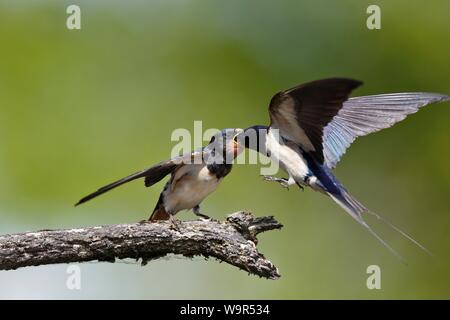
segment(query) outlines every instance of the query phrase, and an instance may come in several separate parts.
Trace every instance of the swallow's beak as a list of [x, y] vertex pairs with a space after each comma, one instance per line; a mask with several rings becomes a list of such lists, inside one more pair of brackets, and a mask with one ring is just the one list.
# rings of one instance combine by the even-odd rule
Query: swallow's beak
[[234, 143], [237, 145], [239, 144], [239, 136], [244, 133], [244, 130], [239, 128], [238, 128], [236, 129], [235, 130], [235, 134], [233, 138]]
[[244, 130], [239, 128], [234, 130], [233, 143], [234, 157], [235, 157], [243, 151], [242, 145], [241, 143], [242, 141], [240, 137], [244, 132]]

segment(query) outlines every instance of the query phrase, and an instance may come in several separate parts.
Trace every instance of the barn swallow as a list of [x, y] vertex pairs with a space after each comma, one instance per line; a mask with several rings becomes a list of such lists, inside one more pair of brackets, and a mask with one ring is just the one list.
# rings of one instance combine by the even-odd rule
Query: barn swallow
[[[330, 197], [393, 253], [402, 259], [384, 240], [375, 233], [363, 219], [363, 213], [369, 213], [384, 221], [411, 241], [426, 251], [423, 246], [385, 219], [369, 210], [351, 195], [332, 173], [332, 171], [353, 141], [358, 137], [390, 127], [402, 120], [408, 115], [416, 112], [419, 108], [431, 103], [447, 101], [450, 96], [434, 93], [415, 92], [384, 94], [349, 98], [351, 91], [361, 85], [360, 81], [342, 78], [330, 78], [303, 84], [274, 95], [269, 104], [270, 126], [259, 125], [250, 127], [244, 130], [245, 146], [260, 152], [278, 163], [281, 169], [288, 173], [288, 178], [279, 178], [271, 176], [264, 176], [265, 180], [278, 182], [284, 187], [295, 185], [309, 187]], [[256, 134], [257, 139], [249, 139]]]
[[174, 221], [174, 216], [178, 211], [193, 209], [194, 214], [205, 219], [210, 218], [200, 212], [200, 204], [210, 193], [214, 192], [224, 177], [228, 175], [232, 169], [232, 160], [245, 148], [239, 144], [237, 139], [238, 135], [242, 134], [243, 130], [234, 128], [221, 130], [213, 136], [207, 146], [193, 152], [161, 162], [147, 169], [135, 173], [105, 186], [81, 199], [76, 206], [94, 198], [123, 184], [144, 177], [145, 186], [149, 187], [163, 179], [166, 175], [172, 174], [160, 195], [155, 208], [149, 219], [150, 221], [161, 220], [169, 220]]

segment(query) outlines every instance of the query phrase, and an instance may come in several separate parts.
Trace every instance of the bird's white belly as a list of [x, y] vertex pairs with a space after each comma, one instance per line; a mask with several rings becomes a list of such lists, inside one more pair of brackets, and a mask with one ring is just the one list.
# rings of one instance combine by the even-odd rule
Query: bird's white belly
[[305, 160], [302, 156], [300, 152], [299, 147], [293, 144], [292, 146], [284, 144], [270, 129], [267, 135], [266, 147], [270, 154], [271, 159], [279, 164], [280, 167], [299, 183], [303, 181], [304, 177], [309, 173], [309, 169]]
[[211, 175], [206, 165], [187, 165], [179, 169], [175, 174], [173, 181], [173, 186], [169, 186], [164, 192], [164, 203], [166, 211], [170, 212], [173, 214], [179, 211], [192, 208], [200, 204], [210, 193], [214, 192], [220, 183], [222, 179], [217, 179], [215, 175]]

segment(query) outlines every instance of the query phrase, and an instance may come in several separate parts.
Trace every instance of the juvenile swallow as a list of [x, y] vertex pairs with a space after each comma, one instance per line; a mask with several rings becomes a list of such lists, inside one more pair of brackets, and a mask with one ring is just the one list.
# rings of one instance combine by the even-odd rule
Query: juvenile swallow
[[237, 136], [242, 133], [243, 129], [224, 129], [213, 136], [207, 146], [193, 152], [161, 162], [147, 169], [135, 173], [105, 186], [81, 199], [76, 206], [92, 199], [123, 184], [137, 179], [144, 178], [146, 188], [150, 187], [171, 173], [171, 176], [160, 195], [155, 208], [148, 220], [173, 220], [174, 215], [179, 211], [192, 209], [197, 216], [208, 219], [209, 217], [200, 212], [200, 203], [211, 193], [215, 191], [225, 176], [229, 174], [232, 169], [232, 161], [244, 148], [237, 142]]
[[[378, 215], [370, 211], [350, 194], [331, 172], [351, 144], [356, 138], [391, 126], [430, 103], [447, 101], [449, 96], [436, 93], [415, 92], [384, 94], [349, 98], [351, 91], [361, 85], [360, 81], [342, 78], [330, 78], [303, 84], [274, 95], [269, 104], [270, 126], [259, 125], [250, 127], [244, 130], [245, 146], [260, 152], [279, 163], [280, 168], [288, 174], [288, 178], [279, 178], [271, 176], [264, 176], [265, 180], [278, 182], [284, 187], [295, 185], [309, 187], [330, 197], [392, 252], [402, 259], [386, 242], [373, 231], [363, 219], [363, 213], [370, 213], [381, 219], [424, 250], [428, 251], [408, 235]], [[258, 139], [249, 139], [254, 135]]]

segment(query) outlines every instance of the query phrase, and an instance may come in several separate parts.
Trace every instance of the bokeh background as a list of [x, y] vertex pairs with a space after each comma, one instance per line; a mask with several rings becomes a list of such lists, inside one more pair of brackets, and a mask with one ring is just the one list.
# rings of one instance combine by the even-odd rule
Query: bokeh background
[[[175, 128], [193, 129], [193, 120], [202, 120], [204, 128], [242, 127], [268, 123], [267, 106], [273, 93], [300, 83], [330, 76], [345, 76], [363, 80], [365, 84], [354, 95], [407, 91], [432, 91], [450, 93], [450, 1], [260, 1], [216, 0], [96, 1], [0, 1], [0, 234], [48, 228], [63, 228], [133, 222], [149, 217], [163, 184], [147, 189], [139, 182], [130, 184], [76, 209], [72, 206], [80, 197], [102, 185], [168, 157], [175, 143], [169, 140]], [[349, 190], [371, 209], [382, 214], [410, 233], [435, 254], [429, 257], [388, 228], [369, 218], [369, 222], [410, 262], [403, 265], [329, 199], [311, 191], [285, 190], [274, 184], [260, 181], [258, 165], [236, 166], [218, 190], [203, 203], [204, 212], [218, 218], [240, 209], [250, 209], [257, 215], [275, 215], [285, 226], [282, 231], [274, 231], [260, 236], [260, 250], [279, 267], [282, 277], [279, 281], [261, 279], [212, 260], [172, 257], [141, 266], [132, 261], [113, 264], [92, 262], [81, 265], [82, 277], [81, 291], [66, 289], [66, 264], [0, 272], [0, 298], [248, 298], [280, 299], [351, 298], [450, 298], [450, 106], [449, 102], [427, 107], [391, 129], [359, 139], [346, 154], [335, 173]], [[366, 29], [366, 7], [377, 3], [382, 9], [382, 30]], [[82, 30], [66, 29], [66, 6], [77, 3], [81, 8]], [[373, 264], [379, 265], [382, 273], [382, 290], [368, 290], [366, 268]], [[192, 213], [180, 213], [181, 218], [193, 218]]]

